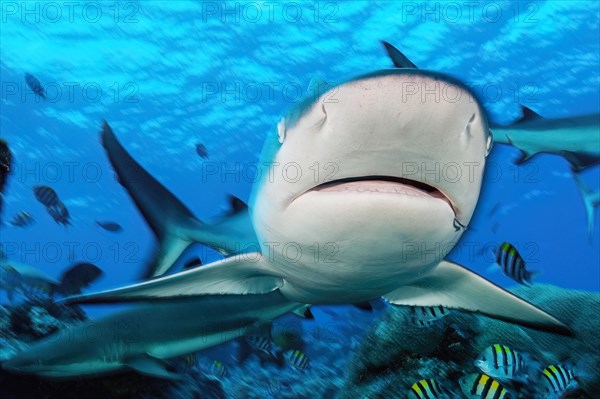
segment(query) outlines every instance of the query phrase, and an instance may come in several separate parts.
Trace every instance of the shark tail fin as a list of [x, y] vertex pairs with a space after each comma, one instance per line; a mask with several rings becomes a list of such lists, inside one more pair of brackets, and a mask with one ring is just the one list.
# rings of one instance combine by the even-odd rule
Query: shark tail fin
[[584, 204], [586, 212], [587, 218], [587, 226], [588, 236], [591, 238], [593, 232], [594, 218], [594, 208], [600, 205], [600, 192], [591, 190], [579, 175], [573, 174], [579, 191], [582, 197]]
[[514, 323], [544, 331], [570, 336], [574, 335], [570, 328], [549, 314], [463, 267], [447, 261], [443, 261], [429, 273], [422, 278], [409, 285], [393, 291], [383, 297], [391, 303], [397, 305], [420, 306], [441, 306], [480, 313], [497, 319]]
[[108, 123], [104, 122], [101, 135], [101, 141], [106, 151], [120, 184], [125, 188], [159, 241], [159, 246], [153, 259], [146, 267], [144, 278], [164, 274], [181, 254], [193, 241], [187, 232], [202, 225], [202, 224], [181, 201], [137, 163], [118, 141]]

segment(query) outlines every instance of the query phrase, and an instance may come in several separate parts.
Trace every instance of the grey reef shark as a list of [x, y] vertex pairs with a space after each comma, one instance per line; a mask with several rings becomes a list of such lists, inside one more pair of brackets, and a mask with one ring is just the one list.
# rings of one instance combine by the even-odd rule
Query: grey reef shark
[[[3, 364], [3, 368], [52, 376], [68, 376], [133, 369], [147, 374], [170, 377], [164, 361], [232, 339], [230, 332], [239, 333], [288, 312], [303, 313], [307, 306], [318, 304], [355, 304], [383, 298], [390, 304], [402, 306], [440, 306], [474, 312], [527, 327], [570, 336], [574, 332], [558, 319], [458, 264], [444, 260], [466, 229], [478, 202], [487, 157], [493, 143], [484, 107], [466, 85], [445, 74], [412, 68], [385, 69], [355, 77], [311, 94], [302, 102], [295, 105], [267, 137], [259, 165], [261, 178], [253, 187], [249, 205], [207, 224], [199, 221], [185, 205], [141, 167], [118, 141], [108, 123], [103, 124], [102, 141], [118, 177], [160, 242], [155, 256], [145, 269], [146, 281], [119, 288], [65, 299], [68, 304], [113, 303], [136, 303], [131, 310], [95, 322], [103, 332], [116, 319], [135, 319], [141, 333], [130, 343], [122, 336], [107, 338], [94, 346], [62, 336], [43, 340]], [[166, 275], [189, 245], [201, 243], [224, 254], [223, 260]], [[427, 95], [432, 89], [454, 93], [451, 99]]]
[[[546, 119], [527, 107], [520, 105], [522, 117], [508, 125], [494, 125], [490, 126], [494, 137], [494, 143], [498, 143], [512, 146], [520, 150], [520, 156], [514, 161], [518, 164], [522, 164], [539, 154], [554, 154], [564, 157], [570, 164], [586, 210], [588, 225], [588, 235], [592, 233], [594, 218], [594, 208], [599, 206], [600, 191], [591, 191], [577, 174], [589, 167], [600, 164], [600, 113], [555, 119]], [[382, 41], [383, 45], [394, 65], [399, 68], [418, 68], [402, 52], [388, 42]]]

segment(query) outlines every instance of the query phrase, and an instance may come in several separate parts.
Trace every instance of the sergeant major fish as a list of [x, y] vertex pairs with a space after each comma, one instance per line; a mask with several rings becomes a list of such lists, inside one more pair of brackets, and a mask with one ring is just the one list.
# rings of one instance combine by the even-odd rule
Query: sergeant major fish
[[475, 364], [482, 372], [494, 378], [501, 380], [512, 380], [520, 376], [524, 371], [524, 365], [523, 356], [517, 351], [513, 350], [507, 346], [498, 344], [494, 344], [484, 349], [476, 361]]
[[523, 258], [518, 251], [515, 246], [507, 242], [503, 242], [497, 250], [496, 259], [496, 265], [499, 266], [504, 274], [519, 283], [528, 286], [532, 284], [532, 277], [539, 272], [533, 271], [528, 271], [526, 268], [526, 264]]
[[411, 307], [411, 320], [416, 326], [421, 327], [427, 327], [432, 325], [451, 313], [452, 312], [448, 309], [441, 306], [434, 306], [422, 307], [416, 306], [418, 307]]
[[511, 399], [512, 397], [508, 390], [497, 381], [486, 374], [481, 373], [471, 374], [460, 378], [459, 384], [465, 396], [470, 399]]
[[577, 382], [574, 373], [571, 369], [561, 365], [551, 365], [542, 370], [542, 394], [544, 399], [558, 399], [561, 395], [577, 386]]
[[409, 399], [450, 399], [448, 395], [444, 389], [433, 379], [423, 379], [413, 384], [407, 395]]
[[292, 349], [284, 352], [284, 356], [287, 361], [295, 368], [299, 370], [305, 370], [309, 364], [309, 360], [303, 352], [296, 350]]

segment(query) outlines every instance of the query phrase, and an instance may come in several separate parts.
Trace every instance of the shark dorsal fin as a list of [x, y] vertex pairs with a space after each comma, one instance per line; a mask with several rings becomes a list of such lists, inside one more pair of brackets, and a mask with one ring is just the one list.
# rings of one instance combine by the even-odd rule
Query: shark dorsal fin
[[231, 214], [236, 214], [247, 209], [248, 205], [240, 199], [237, 197], [233, 195], [229, 195], [230, 213]]
[[400, 68], [411, 68], [418, 69], [418, 67], [413, 63], [399, 50], [394, 46], [387, 42], [382, 40], [381, 42], [392, 61], [395, 67]]
[[533, 120], [542, 119], [542, 116], [541, 116], [529, 108], [525, 106], [522, 105], [520, 106], [522, 115], [521, 118], [516, 121], [516, 123], [519, 123]]

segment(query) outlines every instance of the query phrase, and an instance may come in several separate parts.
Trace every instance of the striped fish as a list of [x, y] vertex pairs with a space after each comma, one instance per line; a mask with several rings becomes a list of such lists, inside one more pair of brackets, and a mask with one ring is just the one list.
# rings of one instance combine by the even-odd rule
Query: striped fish
[[14, 216], [10, 223], [12, 226], [19, 227], [25, 227], [30, 225], [34, 223], [36, 221], [35, 220], [29, 213], [25, 211], [21, 211]]
[[416, 306], [411, 308], [411, 320], [413, 324], [419, 327], [427, 327], [432, 325], [446, 316], [452, 313], [450, 310], [441, 306], [434, 306], [424, 307]]
[[57, 224], [65, 225], [70, 225], [70, 219], [69, 221], [70, 216], [68, 210], [64, 204], [60, 200], [55, 206], [51, 206], [46, 208], [48, 212]]
[[528, 286], [532, 284], [532, 277], [536, 272], [531, 272], [526, 269], [526, 265], [524, 260], [515, 247], [511, 244], [507, 242], [502, 243], [497, 252], [496, 259], [496, 263], [501, 268], [503, 273], [518, 283]]
[[224, 365], [220, 362], [216, 360], [211, 363], [211, 364], [208, 369], [208, 370], [205, 374], [211, 379], [215, 379], [217, 380], [223, 378], [226, 374], [227, 371]]
[[289, 350], [284, 352], [284, 356], [287, 361], [294, 367], [299, 370], [303, 370], [307, 368], [309, 363], [309, 359], [302, 352], [298, 350]]
[[33, 189], [34, 194], [36, 199], [45, 206], [48, 207], [56, 206], [60, 201], [58, 196], [54, 190], [48, 186], [35, 186]]
[[272, 346], [271, 341], [268, 337], [264, 336], [245, 336], [246, 340], [249, 344], [251, 346], [255, 349], [265, 353], [272, 356], [272, 351], [271, 353]]
[[543, 385], [542, 391], [546, 396], [544, 397], [557, 397], [568, 390], [575, 387], [577, 384], [573, 371], [570, 369], [561, 365], [550, 365], [542, 371], [543, 377], [542, 385]]
[[511, 395], [498, 381], [483, 373], [471, 374], [460, 378], [459, 384], [466, 397], [470, 399], [510, 399]]
[[445, 391], [437, 384], [435, 380], [431, 379], [424, 379], [413, 384], [408, 394], [408, 399], [443, 399], [447, 398]]
[[524, 362], [521, 354], [504, 345], [494, 344], [484, 349], [475, 362], [475, 365], [484, 373], [494, 378], [502, 380], [512, 380], [519, 376], [524, 371]]

